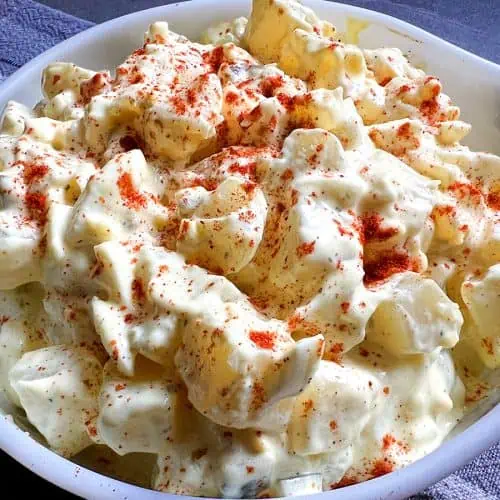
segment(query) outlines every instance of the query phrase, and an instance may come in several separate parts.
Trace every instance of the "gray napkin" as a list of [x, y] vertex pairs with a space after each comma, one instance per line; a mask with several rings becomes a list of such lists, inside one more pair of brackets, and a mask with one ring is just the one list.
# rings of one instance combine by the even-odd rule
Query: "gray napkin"
[[30, 0], [0, 0], [0, 82], [37, 55], [58, 43], [93, 25], [93, 23], [77, 18]]
[[461, 469], [434, 485], [428, 488], [420, 494], [414, 496], [409, 500], [496, 500], [500, 498], [500, 443], [485, 452]]

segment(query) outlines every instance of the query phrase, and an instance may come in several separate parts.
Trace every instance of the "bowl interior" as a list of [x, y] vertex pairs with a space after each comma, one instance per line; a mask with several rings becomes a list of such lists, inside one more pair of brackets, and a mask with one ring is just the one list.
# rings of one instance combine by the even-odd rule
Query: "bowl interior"
[[[384, 15], [350, 6], [318, 0], [310, 0], [304, 2], [314, 8], [320, 17], [333, 23], [339, 31], [349, 33], [352, 41], [366, 48], [397, 46], [408, 56], [411, 62], [441, 79], [446, 93], [462, 108], [462, 119], [473, 124], [473, 131], [466, 142], [475, 149], [500, 154], [500, 67], [465, 52], [419, 29]], [[139, 12], [117, 19], [91, 29], [53, 48], [29, 63], [0, 86], [0, 109], [11, 99], [33, 106], [40, 98], [40, 77], [42, 69], [50, 62], [58, 60], [69, 61], [95, 70], [104, 69], [113, 70], [129, 53], [142, 44], [142, 35], [150, 23], [159, 20], [169, 21], [171, 29], [194, 39], [210, 24], [250, 13], [250, 0], [195, 0]], [[482, 442], [473, 431], [477, 424], [463, 435], [451, 440], [439, 450], [406, 469], [367, 483], [348, 488], [358, 499], [391, 498], [401, 498], [414, 492], [439, 479], [463, 463], [498, 437], [482, 436]], [[31, 463], [36, 472], [64, 487], [80, 494], [90, 491], [76, 485], [71, 473], [66, 477], [62, 465], [59, 472], [51, 471], [45, 467]], [[97, 477], [102, 484], [115, 486], [113, 491], [126, 491], [128, 498], [156, 498], [157, 493], [138, 490], [132, 487], [86, 471], [93, 482]], [[458, 426], [455, 434], [460, 433], [492, 408], [498, 400], [498, 394], [490, 398]], [[475, 440], [461, 460], [448, 462], [446, 467], [436, 465], [447, 448], [458, 450], [464, 446], [466, 434], [470, 443]], [[117, 471], [108, 471], [114, 476], [130, 480], [126, 460], [117, 462]], [[26, 465], [22, 450], [9, 445], [8, 451]], [[327, 494], [337, 499], [354, 497], [345, 489]], [[0, 400], [0, 411], [7, 413], [12, 410], [5, 401]], [[82, 465], [92, 465], [85, 453], [80, 459]], [[500, 407], [487, 417], [498, 419]], [[39, 456], [52, 463], [51, 459], [37, 448]], [[26, 422], [20, 415], [18, 422], [22, 428], [26, 428]], [[0, 418], [0, 428], [12, 425]], [[124, 498], [114, 494], [100, 498]], [[0, 435], [0, 445], [7, 448]], [[56, 457], [61, 464], [68, 461]]]
[[[473, 124], [473, 131], [464, 143], [475, 149], [500, 154], [500, 66], [477, 57], [408, 24], [378, 13], [346, 5], [320, 0], [306, 0], [306, 4], [314, 8], [320, 17], [331, 22], [341, 31], [347, 31], [353, 34], [356, 28], [364, 28], [352, 39], [365, 48], [388, 46], [398, 46], [415, 65], [440, 78], [443, 83], [445, 91], [462, 110], [462, 118]], [[172, 29], [194, 39], [210, 24], [242, 15], [249, 15], [251, 0], [194, 0], [151, 9], [119, 18], [87, 31], [78, 40], [72, 39], [52, 49], [26, 66], [0, 87], [0, 106], [10, 98], [32, 106], [40, 97], [40, 75], [44, 66], [53, 60], [65, 60], [96, 70], [114, 68], [133, 50], [142, 44], [142, 35], [150, 23], [159, 20], [168, 21]]]

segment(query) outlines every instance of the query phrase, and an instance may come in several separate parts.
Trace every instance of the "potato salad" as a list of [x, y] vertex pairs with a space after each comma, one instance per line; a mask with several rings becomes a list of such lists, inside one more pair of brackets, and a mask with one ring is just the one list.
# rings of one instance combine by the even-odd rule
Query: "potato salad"
[[483, 376], [500, 366], [500, 159], [459, 144], [471, 129], [442, 88], [439, 78], [412, 66], [398, 48], [365, 49], [344, 42], [341, 34], [296, 0], [254, 0], [251, 15], [208, 28], [197, 43], [171, 31], [165, 21], [150, 25], [142, 45], [112, 72], [88, 70], [66, 62], [51, 63], [42, 74], [43, 99], [32, 109], [10, 101], [3, 112], [0, 147], [0, 389], [37, 430], [56, 453], [73, 458], [86, 449], [106, 449], [118, 456], [142, 452], [156, 458], [149, 486], [163, 492], [211, 497], [252, 498], [306, 494], [342, 487], [386, 474], [409, 464], [437, 448], [468, 409], [489, 392]]

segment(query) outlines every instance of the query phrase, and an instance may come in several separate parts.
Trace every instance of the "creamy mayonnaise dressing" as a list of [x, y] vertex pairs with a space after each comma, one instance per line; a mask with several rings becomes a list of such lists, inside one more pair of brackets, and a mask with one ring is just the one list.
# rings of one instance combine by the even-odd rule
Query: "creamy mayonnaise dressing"
[[43, 73], [43, 100], [32, 110], [11, 101], [4, 111], [0, 139], [0, 388], [13, 405], [18, 406], [55, 451], [66, 456], [95, 456], [95, 466], [105, 471], [110, 456], [129, 455], [128, 468], [145, 469], [157, 457], [150, 486], [164, 492], [237, 498], [304, 494], [340, 487], [391, 472], [418, 459], [438, 447], [469, 406], [487, 393], [486, 375], [500, 365], [500, 329], [495, 326], [500, 294], [500, 158], [472, 151], [458, 143], [470, 130], [437, 79], [412, 66], [398, 49], [365, 50], [341, 40], [334, 27], [294, 0], [254, 0], [250, 19], [239, 18], [208, 29], [198, 44], [172, 32], [164, 21], [150, 25], [144, 44], [111, 73], [90, 71], [65, 62], [50, 64]]

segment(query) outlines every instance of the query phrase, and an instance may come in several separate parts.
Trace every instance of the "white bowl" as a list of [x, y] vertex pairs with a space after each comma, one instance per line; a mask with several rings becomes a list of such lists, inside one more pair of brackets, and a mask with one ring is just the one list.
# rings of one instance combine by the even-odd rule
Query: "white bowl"
[[[411, 61], [440, 78], [446, 91], [461, 108], [463, 120], [473, 123], [473, 131], [466, 143], [475, 149], [500, 154], [500, 66], [466, 52], [420, 29], [386, 15], [347, 5], [317, 0], [311, 0], [304, 2], [316, 10], [319, 16], [332, 22], [342, 31], [349, 17], [369, 22], [368, 27], [360, 33], [360, 44], [364, 47], [397, 46], [407, 53]], [[208, 24], [242, 15], [249, 15], [250, 0], [193, 0], [188, 2], [160, 7], [131, 14], [94, 27], [56, 46], [33, 60], [15, 73], [0, 86], [0, 108], [11, 98], [31, 106], [40, 98], [40, 75], [43, 68], [53, 60], [66, 60], [93, 69], [114, 68], [133, 50], [142, 44], [142, 35], [150, 22], [166, 19], [174, 30], [194, 39]], [[391, 500], [404, 498], [421, 490], [456, 470], [500, 439], [500, 404], [488, 411], [484, 406], [459, 425], [458, 432], [434, 452], [406, 468], [364, 483], [321, 494], [324, 500], [374, 500], [378, 499]], [[142, 500], [176, 498], [180, 497], [148, 490], [106, 477], [64, 459], [43, 446], [14, 424], [10, 417], [0, 417], [0, 447], [15, 459], [37, 474], [55, 484], [84, 498]], [[9, 411], [0, 403], [0, 410]]]

